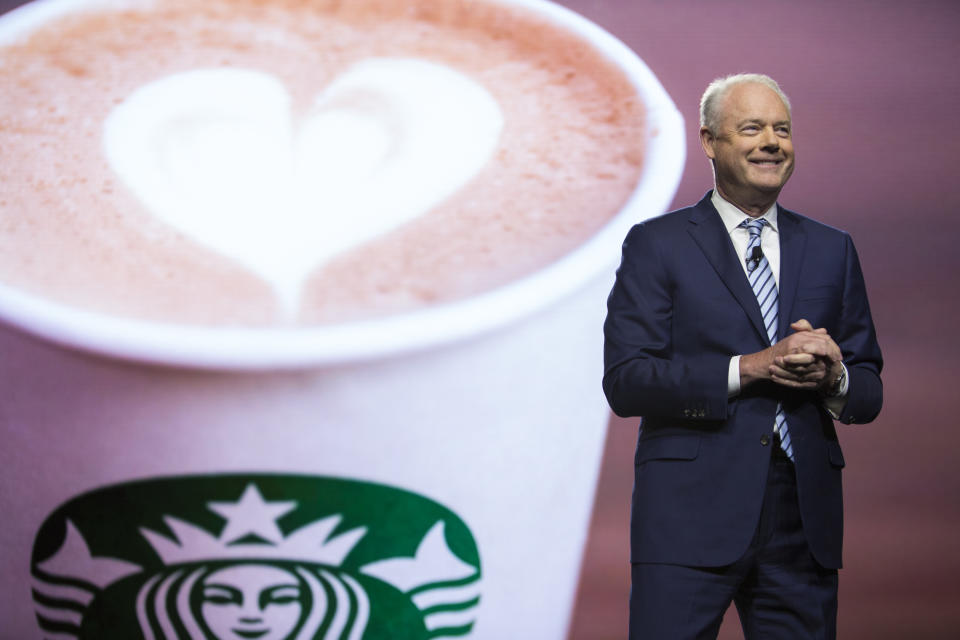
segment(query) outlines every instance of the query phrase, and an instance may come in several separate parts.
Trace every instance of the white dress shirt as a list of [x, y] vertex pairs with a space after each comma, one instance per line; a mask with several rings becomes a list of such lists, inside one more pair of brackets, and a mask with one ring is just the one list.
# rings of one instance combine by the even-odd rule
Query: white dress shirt
[[[748, 275], [745, 257], [749, 241], [749, 230], [739, 225], [744, 221], [751, 218], [737, 207], [721, 197], [715, 188], [710, 199], [719, 214], [729, 235], [740, 264], [745, 274]], [[778, 209], [776, 202], [760, 216], [769, 223], [763, 227], [761, 233], [761, 249], [768, 262], [779, 291], [780, 253], [780, 244], [777, 220]], [[845, 374], [838, 396], [823, 399], [825, 406], [836, 418], [845, 407], [849, 380]], [[728, 371], [728, 396], [733, 397], [740, 393], [740, 355], [736, 355], [731, 358]]]

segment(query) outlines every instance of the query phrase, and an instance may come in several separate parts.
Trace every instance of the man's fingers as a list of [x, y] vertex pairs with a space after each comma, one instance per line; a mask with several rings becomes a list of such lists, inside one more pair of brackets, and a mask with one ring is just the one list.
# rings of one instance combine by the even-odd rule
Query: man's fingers
[[826, 367], [822, 366], [814, 366], [798, 368], [784, 368], [775, 364], [770, 366], [768, 371], [771, 378], [776, 379], [786, 380], [794, 382], [807, 382], [818, 383], [826, 377], [827, 373]]
[[832, 361], [842, 360], [842, 353], [836, 344], [831, 338], [820, 342], [812, 341], [804, 342], [800, 348], [802, 353], [810, 354], [827, 358]]
[[783, 348], [780, 354], [788, 354], [807, 353], [815, 356], [827, 358], [834, 361], [842, 359], [842, 353], [838, 346], [826, 332], [814, 331], [797, 332], [783, 340]]
[[774, 382], [780, 385], [796, 389], [810, 389], [810, 390], [818, 388], [818, 382], [810, 381], [800, 381], [775, 375], [770, 379]]
[[804, 342], [800, 347], [800, 353], [815, 356], [827, 357], [831, 355], [832, 350], [829, 344], [825, 342], [811, 342]]
[[833, 361], [842, 360], [842, 352], [824, 327], [814, 329], [808, 320], [801, 318], [790, 325], [796, 332], [784, 340], [789, 342], [785, 347], [789, 353], [807, 353], [827, 358]]
[[800, 381], [800, 377], [796, 372], [792, 372], [774, 364], [769, 367], [769, 373], [772, 378], [777, 379], [777, 378], [794, 381]]
[[827, 335], [827, 331], [824, 327], [814, 329], [808, 320], [804, 319], [800, 319], [790, 324], [790, 327], [796, 332], [811, 332], [816, 334]]

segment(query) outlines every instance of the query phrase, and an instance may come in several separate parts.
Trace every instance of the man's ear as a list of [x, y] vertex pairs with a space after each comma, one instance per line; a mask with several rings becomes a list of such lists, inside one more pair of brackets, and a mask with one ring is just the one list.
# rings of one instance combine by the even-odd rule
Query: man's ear
[[713, 146], [715, 142], [715, 138], [708, 128], [705, 126], [700, 128], [700, 133], [699, 131], [701, 145], [707, 157], [712, 161], [715, 157], [715, 152]]

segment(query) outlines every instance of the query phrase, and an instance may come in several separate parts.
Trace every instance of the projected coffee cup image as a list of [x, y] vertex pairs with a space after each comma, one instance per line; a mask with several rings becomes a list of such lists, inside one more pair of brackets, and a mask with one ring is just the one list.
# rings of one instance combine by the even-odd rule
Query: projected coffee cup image
[[0, 144], [5, 164], [0, 186], [0, 493], [1, 638], [287, 639], [328, 638], [565, 638], [609, 415], [600, 387], [602, 318], [623, 235], [633, 223], [665, 211], [678, 184], [685, 151], [681, 118], [656, 78], [637, 55], [596, 25], [547, 1], [331, 0], [92, 1], [38, 0], [0, 16]]

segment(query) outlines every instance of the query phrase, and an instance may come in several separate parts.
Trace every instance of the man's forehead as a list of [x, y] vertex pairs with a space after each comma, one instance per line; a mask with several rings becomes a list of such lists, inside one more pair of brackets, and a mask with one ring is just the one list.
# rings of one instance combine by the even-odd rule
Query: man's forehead
[[743, 82], [730, 87], [721, 98], [719, 105], [719, 110], [722, 117], [735, 119], [737, 121], [757, 121], [790, 124], [790, 112], [781, 98], [774, 90], [762, 84], [753, 82]]

